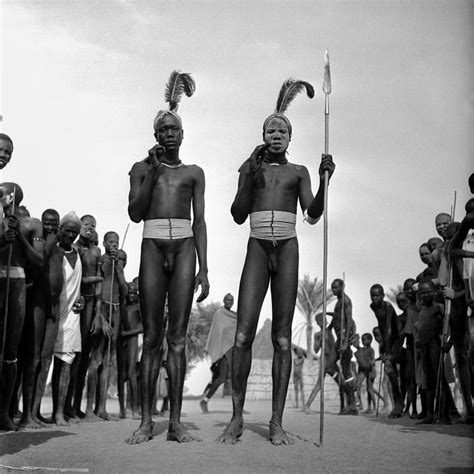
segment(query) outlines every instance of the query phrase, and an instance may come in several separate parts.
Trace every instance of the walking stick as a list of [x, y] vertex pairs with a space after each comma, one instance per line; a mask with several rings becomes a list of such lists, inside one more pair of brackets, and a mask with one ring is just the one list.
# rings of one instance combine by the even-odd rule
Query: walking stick
[[[2, 342], [0, 357], [0, 381], [3, 373], [4, 351], [6, 339], [6, 335], [8, 316], [9, 302], [10, 280], [10, 274], [12, 255], [13, 247], [13, 243], [9, 241], [8, 248], [7, 262], [6, 279], [5, 291], [4, 304], [4, 317], [3, 321]], [[12, 214], [14, 214], [15, 208], [15, 200], [16, 188], [14, 187], [13, 191], [12, 210]], [[3, 217], [3, 208], [2, 210], [2, 219]]]
[[378, 389], [379, 395], [376, 402], [376, 417], [378, 417], [379, 410], [380, 396], [381, 390], [382, 380], [384, 376], [384, 363], [382, 359], [381, 360], [381, 367], [380, 372], [379, 385]]
[[[109, 313], [108, 322], [111, 328], [113, 306], [112, 302], [113, 296], [113, 286], [115, 274], [115, 261], [116, 260], [112, 259], [112, 265], [110, 290]], [[111, 341], [113, 334], [109, 339], [109, 344], [108, 342], [106, 361], [105, 372], [106, 390], [108, 390], [109, 367], [111, 354]], [[124, 236], [120, 250], [123, 250], [124, 245], [130, 224], [127, 224], [126, 230]]]
[[[327, 292], [327, 273], [328, 251], [328, 187], [329, 175], [327, 170], [324, 174], [324, 199], [323, 222], [323, 302], [322, 300], [323, 312], [322, 343], [321, 349], [320, 368], [320, 384], [321, 388], [320, 405], [320, 446], [323, 447], [324, 425], [324, 377], [326, 336]], [[329, 154], [329, 95], [331, 92], [331, 82], [329, 56], [328, 50], [326, 49], [324, 63], [324, 76], [322, 89], [325, 96], [325, 154]]]
[[[437, 418], [438, 422], [441, 417], [441, 405], [442, 389], [444, 373], [444, 366], [445, 360], [443, 348], [448, 342], [449, 328], [449, 321], [452, 303], [451, 299], [445, 297], [445, 309], [444, 313], [442, 334], [441, 341], [441, 346], [437, 376], [435, 394], [435, 405]], [[451, 288], [453, 279], [453, 258], [449, 255], [447, 247], [446, 250], [448, 276], [447, 287]], [[454, 221], [457, 194], [455, 190], [454, 195], [454, 202], [451, 211], [451, 220]]]

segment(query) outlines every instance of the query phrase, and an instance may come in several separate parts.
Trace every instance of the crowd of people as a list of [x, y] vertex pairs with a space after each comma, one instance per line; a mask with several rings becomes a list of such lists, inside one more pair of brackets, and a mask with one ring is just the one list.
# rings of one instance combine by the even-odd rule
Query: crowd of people
[[[1, 339], [0, 429], [15, 430], [16, 398], [21, 385], [23, 408], [19, 426], [32, 428], [44, 426], [49, 420], [61, 426], [81, 418], [90, 421], [111, 419], [106, 408], [111, 368], [117, 360], [120, 416], [126, 416], [127, 399], [134, 418], [140, 418], [140, 426], [126, 441], [132, 445], [152, 440], [158, 378], [167, 379], [166, 397], [169, 401], [168, 440], [183, 442], [200, 440], [180, 422], [186, 365], [185, 346], [187, 328], [195, 291], [202, 288], [196, 300], [201, 303], [209, 294], [207, 263], [207, 233], [204, 215], [205, 176], [200, 166], [183, 164], [179, 155], [184, 126], [176, 110], [183, 94], [191, 98], [196, 86], [191, 75], [173, 71], [166, 86], [165, 97], [169, 108], [159, 111], [153, 122], [155, 143], [144, 160], [135, 163], [130, 171], [129, 216], [133, 222], [144, 222], [139, 276], [128, 284], [123, 273], [128, 259], [114, 230], [104, 233], [101, 253], [94, 216], [70, 213], [60, 217], [54, 209], [45, 210], [40, 219], [30, 217], [26, 208], [21, 206], [23, 192], [19, 184], [8, 182], [0, 185], [0, 291]], [[233, 415], [217, 442], [234, 445], [243, 434], [243, 416], [252, 350], [262, 304], [269, 286], [272, 294], [273, 392], [269, 439], [276, 446], [295, 442], [281, 426], [292, 366], [291, 330], [298, 287], [298, 243], [295, 227], [298, 202], [308, 223], [316, 225], [323, 213], [327, 186], [336, 168], [331, 155], [323, 153], [318, 171], [319, 187], [313, 196], [308, 168], [288, 162], [286, 155], [292, 134], [292, 125], [284, 113], [297, 94], [304, 91], [310, 99], [315, 95], [310, 83], [288, 79], [281, 88], [275, 111], [263, 122], [262, 145], [258, 145], [239, 170], [237, 192], [230, 210], [235, 222], [240, 225], [250, 219], [250, 235], [239, 288], [237, 314], [231, 312], [230, 294], [222, 312], [235, 332], [232, 345], [218, 348], [214, 362], [231, 367]], [[446, 370], [439, 371], [440, 352], [453, 347], [465, 406], [463, 420], [472, 416], [470, 369], [467, 357], [468, 338], [467, 309], [472, 303], [472, 281], [468, 286], [458, 263], [473, 256], [473, 251], [461, 248], [472, 226], [472, 199], [466, 206], [467, 215], [461, 224], [451, 222], [450, 215], [440, 214], [435, 221], [441, 240], [431, 239], [420, 248], [420, 255], [427, 268], [415, 279], [407, 279], [399, 299], [402, 315], [397, 316], [393, 307], [384, 297], [384, 288], [378, 283], [370, 288], [371, 307], [378, 323], [374, 333], [394, 401], [390, 417], [400, 417], [407, 404], [417, 416], [417, 392], [422, 400], [422, 422], [434, 422], [435, 399], [446, 417], [453, 413]], [[352, 314], [352, 305], [343, 280], [337, 279], [330, 285], [337, 300], [326, 335], [326, 372], [339, 382], [342, 414], [358, 414], [360, 386], [365, 379], [372, 405], [379, 392], [373, 387], [374, 354], [371, 334], [363, 334], [359, 343]], [[41, 416], [41, 401], [53, 357], [52, 389], [53, 403], [52, 421]], [[0, 168], [7, 166], [14, 148], [9, 136], [0, 134]], [[206, 413], [207, 403], [222, 379], [218, 374], [205, 389], [200, 408]], [[144, 335], [137, 377], [138, 334]], [[449, 317], [450, 338], [441, 326], [446, 313]], [[358, 369], [354, 376], [351, 347], [355, 347]], [[307, 410], [319, 389], [317, 385], [303, 407]], [[85, 410], [81, 409], [86, 379]], [[315, 335], [315, 346], [321, 343], [321, 334]], [[124, 381], [129, 383], [125, 398]]]
[[[370, 289], [370, 307], [374, 314], [376, 325], [371, 333], [357, 334], [352, 314], [352, 302], [345, 292], [344, 282], [337, 278], [332, 284], [332, 292], [337, 298], [334, 311], [326, 314], [332, 318], [326, 329], [325, 360], [325, 373], [334, 378], [340, 387], [341, 401], [341, 414], [357, 414], [363, 405], [360, 393], [364, 380], [367, 394], [367, 408], [364, 413], [372, 413], [377, 399], [383, 402], [382, 412], [391, 406], [390, 417], [396, 418], [406, 414], [424, 424], [474, 421], [472, 398], [474, 394], [474, 348], [471, 343], [472, 335], [470, 320], [474, 306], [474, 197], [465, 204], [465, 215], [461, 222], [455, 222], [449, 213], [438, 213], [434, 222], [438, 237], [429, 238], [419, 246], [419, 256], [425, 267], [418, 275], [405, 279], [396, 298], [399, 314], [387, 298], [383, 286], [375, 282]], [[380, 386], [376, 388], [375, 352], [371, 345], [374, 339], [378, 343], [381, 363]], [[303, 408], [309, 414], [312, 402], [321, 389], [319, 378]], [[322, 346], [322, 330], [314, 335], [314, 352], [319, 352]], [[462, 415], [457, 410], [455, 400], [459, 391], [463, 405]], [[470, 190], [474, 193], [474, 174], [469, 177]], [[322, 328], [322, 313], [316, 315], [316, 323]], [[299, 391], [295, 385], [295, 398]]]

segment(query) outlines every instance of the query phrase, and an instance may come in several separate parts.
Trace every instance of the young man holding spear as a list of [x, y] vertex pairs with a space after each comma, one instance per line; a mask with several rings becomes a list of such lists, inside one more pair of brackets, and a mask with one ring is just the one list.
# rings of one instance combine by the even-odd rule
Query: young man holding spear
[[324, 175], [332, 176], [335, 166], [330, 155], [323, 155], [319, 170], [319, 190], [313, 198], [309, 173], [306, 167], [289, 163], [285, 156], [292, 134], [291, 123], [284, 114], [288, 106], [297, 94], [305, 90], [311, 99], [314, 95], [314, 88], [306, 82], [289, 79], [282, 86], [277, 103], [276, 111], [266, 119], [263, 125], [263, 145], [259, 145], [239, 170], [240, 174], [237, 193], [231, 208], [231, 212], [236, 223], [243, 224], [249, 216], [251, 229], [246, 258], [240, 282], [236, 332], [232, 365], [233, 417], [217, 442], [235, 444], [243, 431], [243, 411], [247, 384], [251, 363], [251, 350], [257, 327], [259, 315], [269, 283], [271, 284], [273, 312], [272, 335], [274, 350], [272, 373], [273, 387], [272, 415], [269, 425], [269, 438], [273, 445], [292, 444], [292, 440], [282, 428], [282, 419], [292, 363], [291, 344], [291, 330], [298, 285], [298, 244], [295, 228], [298, 199], [309, 223], [317, 223], [323, 211], [324, 194], [323, 181]]
[[0, 229], [0, 331], [1, 337], [0, 344], [0, 429], [9, 431], [18, 429], [9, 415], [9, 408], [17, 372], [17, 352], [25, 316], [25, 299], [26, 295], [25, 272], [24, 268], [28, 264], [34, 266], [41, 266], [43, 259], [43, 242], [41, 221], [33, 218], [20, 218], [18, 214], [18, 206], [23, 198], [23, 192], [19, 185], [14, 183], [2, 183], [0, 187], [2, 198], [2, 217], [4, 212], [6, 217]]

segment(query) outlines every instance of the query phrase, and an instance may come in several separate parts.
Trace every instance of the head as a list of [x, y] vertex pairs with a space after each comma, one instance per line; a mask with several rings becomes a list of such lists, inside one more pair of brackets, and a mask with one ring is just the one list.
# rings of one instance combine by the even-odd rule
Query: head
[[90, 241], [94, 231], [95, 231], [96, 225], [96, 219], [91, 215], [85, 215], [81, 217], [81, 229], [80, 233], [81, 237], [85, 239]]
[[435, 250], [439, 250], [443, 245], [443, 241], [441, 238], [437, 237], [431, 237], [427, 242], [428, 247], [431, 253]]
[[409, 303], [409, 301], [406, 295], [402, 292], [396, 295], [396, 301], [397, 305], [400, 310], [405, 311]]
[[59, 225], [60, 217], [58, 212], [54, 209], [46, 209], [42, 214], [41, 218], [43, 230], [43, 236], [45, 237], [51, 234], [57, 234], [59, 229]]
[[20, 205], [23, 199], [23, 192], [21, 187], [17, 183], [9, 182], [5, 182], [0, 184], [0, 199], [2, 202], [4, 208], [14, 205], [15, 208]]
[[282, 114], [273, 114], [265, 120], [263, 127], [263, 141], [268, 147], [267, 149], [269, 153], [280, 154], [285, 153], [291, 140], [292, 128], [288, 119]]
[[229, 293], [225, 295], [223, 300], [224, 306], [227, 310], [230, 310], [234, 303], [234, 298], [232, 294]]
[[344, 291], [345, 285], [343, 280], [339, 279], [335, 279], [332, 283], [331, 285], [331, 289], [333, 293], [336, 297], [338, 297], [342, 296]]
[[132, 282], [131, 282], [127, 284], [128, 291], [127, 298], [129, 304], [133, 304], [137, 302], [138, 300], [138, 288], [136, 284]]
[[26, 206], [22, 205], [18, 206], [18, 216], [21, 217], [30, 217], [30, 213]]
[[465, 209], [466, 213], [470, 213], [474, 212], [474, 198], [470, 198], [466, 203], [465, 205]]
[[69, 213], [62, 217], [59, 227], [58, 238], [60, 246], [65, 249], [69, 249], [79, 234], [81, 227], [81, 222], [77, 215], [73, 212], [69, 212]]
[[351, 344], [355, 347], [359, 347], [360, 345], [360, 335], [357, 333], [353, 335], [351, 339]]
[[370, 297], [372, 302], [374, 306], [380, 306], [380, 305], [384, 299], [385, 294], [382, 285], [378, 284], [374, 284], [370, 289]]
[[429, 266], [433, 263], [433, 259], [432, 254], [429, 248], [427, 243], [423, 243], [419, 248], [419, 254], [421, 261], [425, 264]]
[[470, 190], [471, 194], [474, 194], [474, 173], [470, 175], [468, 179], [468, 183]]
[[460, 222], [452, 222], [447, 226], [445, 234], [446, 241], [452, 239], [456, 233], [460, 225]]
[[168, 111], [160, 111], [155, 119], [154, 126], [155, 131], [154, 135], [157, 142], [168, 150], [176, 150], [180, 148], [184, 135], [184, 131], [182, 127], [182, 123], [180, 118], [176, 113]]
[[433, 302], [435, 295], [435, 287], [433, 282], [429, 279], [424, 279], [420, 282], [419, 287], [419, 293], [421, 301], [425, 304], [430, 304]]
[[[365, 347], [369, 347], [371, 344], [373, 340], [373, 338], [371, 334], [369, 333], [364, 333], [361, 338], [362, 344]], [[376, 329], [378, 329], [377, 327]]]
[[416, 301], [416, 294], [413, 288], [413, 286], [416, 282], [416, 280], [412, 278], [407, 278], [409, 279], [406, 279], [403, 285], [403, 292], [409, 301], [412, 302]]
[[4, 168], [10, 162], [13, 151], [13, 142], [11, 138], [6, 134], [0, 133], [0, 170]]
[[110, 231], [105, 233], [103, 243], [104, 248], [106, 253], [110, 253], [112, 249], [118, 250], [119, 244], [119, 237], [117, 233], [113, 231]]
[[439, 213], [435, 218], [435, 226], [438, 233], [443, 240], [445, 240], [445, 235], [446, 229], [448, 225], [452, 220], [450, 214], [446, 213]]
[[318, 326], [321, 328], [323, 327], [323, 313], [319, 313], [315, 315], [315, 320]]
[[138, 290], [139, 286], [139, 277], [137, 276], [138, 277], [134, 277], [132, 281], [137, 287]]
[[374, 327], [372, 332], [373, 334], [373, 336], [376, 342], [380, 344], [382, 341], [382, 336], [379, 327]]

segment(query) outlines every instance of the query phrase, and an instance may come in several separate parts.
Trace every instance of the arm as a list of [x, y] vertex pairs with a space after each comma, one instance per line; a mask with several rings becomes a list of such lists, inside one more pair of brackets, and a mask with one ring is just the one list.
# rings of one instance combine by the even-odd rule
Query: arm
[[326, 171], [328, 171], [328, 185], [334, 171], [335, 166], [331, 155], [327, 155], [323, 154], [321, 162], [319, 169], [319, 187], [316, 195], [308, 207], [307, 212], [309, 217], [313, 219], [319, 219], [323, 213], [324, 209], [324, 176]]
[[352, 303], [350, 299], [344, 295], [344, 312], [345, 324], [344, 326], [345, 330], [345, 334], [342, 334], [343, 346], [345, 347], [350, 344], [349, 338], [350, 330], [354, 325], [352, 315]]
[[164, 148], [158, 144], [148, 151], [149, 154], [146, 160], [134, 164], [130, 173], [130, 186], [128, 212], [130, 218], [133, 222], [137, 223], [144, 219], [149, 208], [153, 190], [158, 180], [160, 174], [159, 166], [164, 152]]
[[470, 251], [463, 250], [462, 247], [464, 241], [468, 234], [469, 230], [473, 228], [474, 222], [474, 213], [468, 213], [462, 221], [456, 233], [451, 240], [448, 249], [449, 254], [453, 257], [457, 258], [461, 257], [466, 258], [474, 258], [474, 252]]
[[208, 271], [207, 260], [207, 230], [204, 215], [205, 203], [204, 199], [205, 183], [205, 179], [204, 174], [201, 168], [196, 167], [197, 171], [193, 191], [193, 223], [192, 227], [199, 266], [199, 269], [195, 279], [195, 292], [201, 285], [201, 293], [197, 299], [197, 303], [202, 301], [209, 295], [209, 283], [207, 275]]
[[37, 219], [30, 219], [31, 228], [25, 229], [23, 224], [19, 218], [15, 216], [11, 216], [9, 219], [9, 223], [15, 231], [18, 239], [24, 249], [28, 262], [34, 266], [41, 266], [43, 263], [43, 259], [44, 243], [42, 233], [42, 223]]

